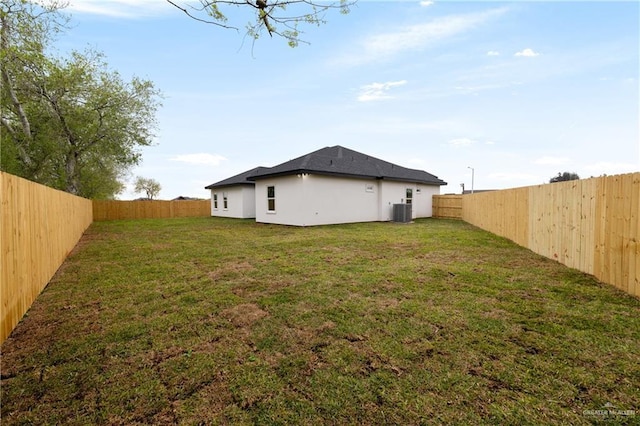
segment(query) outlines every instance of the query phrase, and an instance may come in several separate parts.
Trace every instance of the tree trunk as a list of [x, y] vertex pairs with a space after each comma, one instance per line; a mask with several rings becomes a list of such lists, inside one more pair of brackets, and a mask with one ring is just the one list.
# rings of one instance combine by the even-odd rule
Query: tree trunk
[[78, 159], [78, 153], [72, 151], [67, 154], [66, 159], [65, 165], [66, 177], [66, 186], [65, 191], [75, 195], [79, 195], [79, 179], [77, 167]]
[[[33, 168], [33, 161], [27, 150], [31, 143], [33, 138], [29, 120], [20, 101], [17, 96], [8, 70], [6, 64], [0, 62], [0, 71], [1, 75], [0, 86], [0, 90], [7, 94], [13, 106], [21, 124], [21, 132], [23, 137], [19, 138], [14, 128], [3, 118], [2, 123], [14, 140], [16, 144], [20, 158], [24, 165], [29, 169]], [[9, 46], [8, 37], [9, 26], [5, 14], [0, 14], [0, 50], [3, 54], [3, 61], [8, 60], [5, 56], [8, 51]]]

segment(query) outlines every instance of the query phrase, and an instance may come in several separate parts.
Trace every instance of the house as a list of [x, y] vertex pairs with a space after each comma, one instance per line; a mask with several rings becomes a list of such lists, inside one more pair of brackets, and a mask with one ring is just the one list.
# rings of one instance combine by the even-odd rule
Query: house
[[200, 198], [184, 196], [179, 196], [175, 198], [170, 201], [196, 201], [203, 200]]
[[212, 215], [231, 217], [255, 217], [257, 222], [302, 226], [375, 221], [392, 221], [394, 204], [411, 204], [412, 218], [430, 217], [432, 213], [432, 196], [440, 193], [440, 186], [447, 184], [435, 176], [425, 171], [402, 167], [341, 146], [334, 146], [321, 149], [270, 168], [258, 167], [207, 187], [212, 193]]
[[216, 216], [238, 218], [256, 218], [255, 183], [247, 179], [268, 169], [264, 167], [257, 167], [252, 169], [218, 182], [205, 187], [211, 191], [211, 215]]

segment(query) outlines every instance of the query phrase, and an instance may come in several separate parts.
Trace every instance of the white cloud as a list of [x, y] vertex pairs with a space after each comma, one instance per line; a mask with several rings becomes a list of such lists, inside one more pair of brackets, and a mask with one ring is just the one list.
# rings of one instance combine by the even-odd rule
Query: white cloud
[[[599, 176], [603, 174], [611, 175], [629, 173], [633, 172], [637, 172], [640, 168], [640, 164], [625, 163], [621, 162], [609, 162], [603, 161], [585, 166], [584, 169], [592, 175], [595, 176]], [[580, 176], [583, 177], [588, 177], [586, 176]]]
[[70, 0], [69, 5], [65, 8], [73, 12], [102, 15], [114, 17], [122, 17], [135, 18], [149, 16], [154, 16], [169, 10], [171, 6], [165, 2], [157, 0]]
[[523, 50], [515, 53], [515, 56], [524, 57], [535, 57], [540, 55], [540, 53], [536, 52], [532, 49], [531, 48], [527, 48]]
[[453, 15], [436, 18], [424, 23], [405, 26], [389, 32], [372, 35], [366, 38], [358, 48], [358, 53], [350, 52], [337, 60], [338, 63], [352, 66], [379, 60], [383, 60], [403, 52], [425, 48], [431, 46], [448, 38], [456, 36], [472, 30], [504, 14], [509, 9], [502, 7], [481, 12], [458, 15]]
[[199, 153], [194, 154], [189, 154], [177, 155], [169, 160], [174, 161], [182, 162], [199, 165], [211, 165], [216, 166], [220, 165], [223, 161], [227, 161], [226, 158], [217, 154]]
[[533, 164], [544, 165], [563, 165], [568, 163], [571, 161], [567, 158], [563, 157], [558, 157], [547, 156], [536, 159], [533, 163]]
[[396, 81], [381, 83], [373, 83], [360, 87], [361, 91], [358, 97], [358, 101], [365, 102], [392, 98], [387, 94], [391, 88], [401, 86], [408, 82], [405, 80], [399, 80], [401, 81]]
[[499, 56], [500, 54], [500, 52], [496, 51], [491, 50], [493, 51], [487, 51], [487, 56]]
[[474, 140], [469, 138], [458, 138], [449, 141], [448, 144], [452, 145], [456, 147], [460, 147], [469, 146], [474, 144], [478, 142]]
[[430, 6], [434, 4], [434, 1], [430, 0], [424, 0], [420, 1], [420, 6], [426, 7]]

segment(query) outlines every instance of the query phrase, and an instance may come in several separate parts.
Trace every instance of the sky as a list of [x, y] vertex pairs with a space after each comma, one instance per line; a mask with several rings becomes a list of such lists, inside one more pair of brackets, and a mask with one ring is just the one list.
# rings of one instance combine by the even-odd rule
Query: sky
[[128, 81], [135, 76], [152, 81], [163, 94], [153, 146], [142, 148], [142, 163], [131, 170], [130, 181], [119, 199], [133, 199], [143, 195], [132, 192], [136, 175], [157, 180], [161, 185], [160, 200], [184, 196], [209, 198], [206, 186], [255, 167], [276, 165], [327, 146], [340, 145], [406, 167], [424, 170], [447, 182], [440, 193], [459, 193], [463, 189], [498, 189], [544, 184], [561, 172], [575, 172], [582, 178], [640, 171], [639, 44], [640, 3], [636, 1], [534, 1], [530, 2], [444, 1], [358, 1], [349, 14], [327, 13], [327, 23], [318, 27], [302, 27], [307, 43], [291, 49], [283, 38], [264, 36], [251, 44], [242, 30], [253, 17], [248, 11], [233, 9], [228, 24], [240, 27], [240, 32], [194, 21], [168, 3], [160, 0], [72, 0], [66, 11], [72, 18], [70, 29], [55, 41], [59, 54], [89, 48], [103, 52], [111, 69]]

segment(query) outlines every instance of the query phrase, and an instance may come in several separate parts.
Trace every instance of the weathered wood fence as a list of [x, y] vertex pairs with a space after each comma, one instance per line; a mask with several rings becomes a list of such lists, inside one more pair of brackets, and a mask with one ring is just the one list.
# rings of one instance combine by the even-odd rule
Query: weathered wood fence
[[58, 269], [92, 221], [92, 201], [43, 186], [0, 171], [0, 255], [0, 299], [0, 342], [4, 341]]
[[210, 200], [186, 200], [164, 201], [152, 200], [154, 201], [133, 201], [93, 200], [93, 217], [95, 221], [133, 219], [160, 218], [197, 217], [211, 216], [211, 204]]
[[564, 182], [459, 196], [434, 196], [434, 205], [447, 205], [444, 210], [434, 207], [434, 217], [459, 217], [467, 222], [493, 233], [507, 238], [544, 256], [558, 261], [568, 266], [593, 275], [598, 279], [640, 298], [640, 173], [628, 174]]

